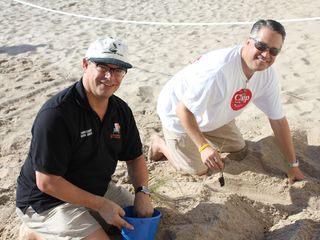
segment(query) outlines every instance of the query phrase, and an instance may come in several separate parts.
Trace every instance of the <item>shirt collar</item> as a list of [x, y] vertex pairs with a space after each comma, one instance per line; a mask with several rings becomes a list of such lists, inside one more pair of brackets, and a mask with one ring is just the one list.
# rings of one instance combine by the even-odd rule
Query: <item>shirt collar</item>
[[83, 80], [81, 76], [81, 79], [77, 82], [75, 87], [76, 89], [76, 91], [78, 95], [77, 99], [77, 103], [82, 107], [84, 108], [91, 109], [91, 108], [88, 101], [83, 84]]

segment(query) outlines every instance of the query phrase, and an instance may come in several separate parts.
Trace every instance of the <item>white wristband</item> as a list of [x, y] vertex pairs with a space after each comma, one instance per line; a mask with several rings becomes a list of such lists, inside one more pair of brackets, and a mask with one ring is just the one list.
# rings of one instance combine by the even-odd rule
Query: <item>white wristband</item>
[[293, 162], [288, 164], [289, 166], [289, 168], [298, 167], [299, 167], [299, 161], [298, 160], [294, 160]]

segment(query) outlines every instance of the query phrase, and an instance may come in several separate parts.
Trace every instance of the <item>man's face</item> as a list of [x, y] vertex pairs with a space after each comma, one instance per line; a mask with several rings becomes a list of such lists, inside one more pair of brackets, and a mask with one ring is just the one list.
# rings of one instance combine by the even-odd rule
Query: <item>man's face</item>
[[276, 58], [275, 54], [276, 54], [277, 50], [281, 49], [283, 42], [282, 35], [274, 31], [273, 31], [266, 27], [264, 27], [259, 31], [255, 39], [249, 38], [247, 41], [246, 52], [247, 50], [247, 59], [245, 59], [247, 65], [251, 71], [261, 71], [271, 66], [274, 62]]
[[[92, 62], [84, 58], [83, 63], [83, 71], [84, 69], [83, 82], [84, 86], [89, 95], [98, 99], [104, 99], [108, 98], [119, 88], [123, 78], [125, 74], [121, 74], [121, 70], [118, 66], [110, 64], [102, 65]], [[121, 69], [125, 71], [125, 69]]]

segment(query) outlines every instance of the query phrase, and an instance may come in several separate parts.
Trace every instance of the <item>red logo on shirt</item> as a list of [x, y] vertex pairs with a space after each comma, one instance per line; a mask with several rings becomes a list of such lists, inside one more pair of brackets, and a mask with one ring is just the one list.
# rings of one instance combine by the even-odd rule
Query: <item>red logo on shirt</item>
[[120, 139], [121, 137], [120, 128], [121, 130], [121, 128], [119, 123], [114, 123], [113, 133], [109, 136], [112, 138]]
[[238, 91], [233, 95], [231, 102], [231, 108], [236, 111], [240, 110], [241, 109], [247, 105], [250, 101], [252, 97], [252, 92], [249, 90], [251, 89], [242, 89]]

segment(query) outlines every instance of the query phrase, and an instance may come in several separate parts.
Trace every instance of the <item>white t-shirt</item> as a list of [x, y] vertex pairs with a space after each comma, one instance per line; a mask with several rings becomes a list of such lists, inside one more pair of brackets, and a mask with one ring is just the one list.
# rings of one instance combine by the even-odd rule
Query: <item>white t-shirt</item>
[[232, 48], [222, 49], [210, 52], [204, 55], [199, 59], [178, 72], [171, 80], [166, 83], [158, 98], [157, 111], [164, 127], [168, 130], [181, 133], [185, 132], [176, 114], [176, 107], [180, 99], [184, 104], [195, 116], [201, 132], [211, 131], [220, 127], [228, 123], [241, 113], [247, 105], [251, 101], [271, 119], [280, 119], [284, 117], [281, 104], [280, 95], [279, 84], [274, 71], [271, 67], [264, 70], [255, 72], [246, 84], [247, 79], [243, 72], [241, 64], [241, 46], [236, 46]]

